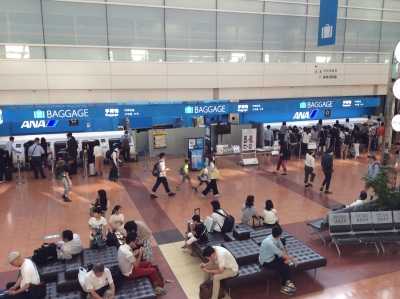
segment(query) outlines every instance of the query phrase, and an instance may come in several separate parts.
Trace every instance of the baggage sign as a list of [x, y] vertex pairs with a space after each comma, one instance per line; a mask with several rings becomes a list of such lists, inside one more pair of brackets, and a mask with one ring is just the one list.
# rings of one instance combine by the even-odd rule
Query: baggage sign
[[320, 10], [318, 32], [318, 46], [334, 45], [336, 41], [336, 30], [337, 20], [338, 4], [338, 0], [320, 0]]

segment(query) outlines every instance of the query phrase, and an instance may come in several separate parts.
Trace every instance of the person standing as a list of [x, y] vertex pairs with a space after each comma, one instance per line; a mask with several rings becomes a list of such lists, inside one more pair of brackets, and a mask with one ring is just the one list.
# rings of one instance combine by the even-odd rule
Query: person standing
[[34, 285], [38, 285], [41, 283], [39, 274], [37, 269], [35, 265], [32, 261], [21, 256], [19, 252], [11, 252], [7, 259], [6, 264], [20, 269], [20, 275], [17, 282], [10, 282], [6, 284], [7, 294], [3, 298], [12, 299], [28, 299], [32, 298], [28, 290], [31, 284]]
[[344, 131], [342, 139], [343, 143], [341, 147], [341, 157], [342, 159], [346, 159], [350, 144], [351, 144], [351, 136], [349, 132], [349, 128], [347, 126]]
[[95, 157], [95, 171], [96, 175], [102, 175], [104, 172], [104, 158], [102, 148], [101, 148], [99, 140], [95, 140], [95, 145], [93, 151], [93, 153]]
[[42, 157], [43, 168], [47, 168], [48, 166], [47, 160], [49, 155], [48, 154], [47, 152], [48, 148], [46, 140], [43, 136], [40, 141], [40, 145], [43, 149], [45, 153], [43, 155], [42, 153], [41, 159]]
[[39, 144], [39, 138], [35, 138], [33, 144], [29, 147], [28, 152], [28, 156], [34, 172], [34, 175], [35, 179], [38, 179], [38, 169], [42, 178], [43, 179], [47, 178], [46, 177], [43, 170], [42, 163], [42, 156], [45, 152], [41, 146]]
[[159, 172], [156, 183], [155, 184], [152, 189], [152, 193], [150, 195], [151, 198], [157, 198], [157, 197], [155, 193], [160, 185], [162, 183], [168, 196], [172, 196], [176, 195], [169, 189], [166, 173], [170, 171], [170, 169], [166, 168], [166, 164], [165, 162], [166, 158], [166, 154], [164, 153], [160, 153], [159, 156], [160, 160], [158, 162], [158, 168]]
[[109, 174], [109, 180], [117, 182], [119, 177], [119, 169], [118, 158], [122, 149], [122, 146], [118, 144], [116, 148], [113, 151], [111, 155], [111, 159], [112, 167]]
[[[376, 161], [376, 156], [373, 154], [367, 156], [368, 160], [368, 163], [366, 175], [367, 180], [372, 180], [375, 178], [379, 171], [379, 165]], [[366, 181], [364, 190], [366, 193], [368, 189], [371, 188], [370, 184]]]
[[231, 125], [238, 125], [238, 120], [237, 122], [236, 117], [232, 117], [231, 121]]
[[359, 157], [360, 155], [360, 145], [362, 142], [362, 135], [360, 131], [360, 129], [357, 125], [354, 127], [353, 142], [353, 147], [355, 151], [355, 158]]
[[[69, 193], [72, 189], [72, 182], [69, 174], [70, 170], [70, 167], [74, 161], [74, 158], [68, 156], [65, 162], [66, 162], [64, 165], [56, 166], [56, 171], [55, 169], [56, 177], [57, 179], [58, 177], [63, 184], [64, 186], [64, 193], [62, 196], [64, 202], [71, 202], [71, 201], [68, 196]], [[59, 173], [60, 172], [59, 178], [57, 174]]]
[[217, 169], [217, 167], [215, 165], [215, 157], [211, 154], [207, 157], [209, 161], [208, 171], [209, 175], [208, 177], [209, 183], [206, 188], [202, 191], [202, 198], [206, 198], [205, 197], [211, 189], [213, 191], [213, 195], [214, 197], [218, 197], [219, 195], [219, 193], [217, 185], [217, 179], [211, 179], [211, 173], [214, 173]]
[[280, 169], [281, 164], [284, 172], [280, 175], [287, 175], [287, 169], [286, 164], [288, 152], [286, 147], [283, 141], [280, 140], [279, 143], [280, 146], [279, 157], [276, 171], [273, 173], [277, 173]]
[[282, 122], [282, 125], [280, 129], [279, 140], [281, 140], [283, 142], [287, 141], [286, 140], [286, 135], [287, 129], [286, 122]]
[[125, 162], [129, 162], [130, 156], [130, 143], [132, 142], [132, 138], [128, 131], [126, 130], [120, 139], [120, 142], [122, 146], [122, 152], [123, 158]]
[[348, 118], [346, 118], [346, 122], [345, 122], [344, 126], [349, 129], [350, 136], [352, 134], [354, 127], [355, 126], [351, 123], [350, 123]]
[[4, 149], [0, 147], [0, 184], [2, 184], [4, 183], [3, 178], [5, 169], [6, 157], [6, 153]]
[[274, 226], [272, 229], [272, 234], [265, 238], [261, 244], [259, 258], [259, 262], [262, 267], [267, 269], [276, 270], [280, 272], [281, 279], [281, 283], [280, 292], [284, 293], [288, 295], [292, 295], [297, 289], [293, 284], [290, 279], [290, 270], [289, 266], [290, 260], [296, 268], [298, 264], [296, 260], [287, 254], [287, 252], [283, 245], [281, 241], [282, 229], [280, 226]]
[[269, 128], [271, 128], [270, 125], [267, 125], [267, 129], [264, 132], [264, 145], [267, 146], [272, 146], [274, 142], [274, 140], [273, 131]]
[[310, 129], [308, 128], [304, 128], [304, 132], [302, 133], [301, 144], [301, 154], [302, 156], [306, 155], [308, 147], [308, 143], [309, 144], [311, 140], [311, 136]]
[[15, 138], [11, 136], [5, 147], [6, 155], [8, 152], [8, 157], [6, 157], [5, 163], [5, 167], [10, 167], [12, 170], [13, 168], [13, 152], [18, 152], [16, 153], [21, 154], [22, 152], [17, 150], [13, 147], [14, 139]]
[[115, 287], [111, 273], [109, 269], [104, 267], [103, 263], [97, 263], [93, 265], [93, 269], [87, 273], [85, 279], [85, 283], [86, 287], [89, 292], [89, 296], [87, 296], [87, 299], [110, 299], [108, 298], [114, 299], [115, 291]]
[[383, 141], [384, 127], [384, 123], [382, 122], [380, 126], [376, 129], [376, 133], [378, 137], [378, 148], [380, 151], [381, 147]]
[[314, 155], [314, 151], [310, 150], [307, 151], [305, 162], [305, 168], [304, 166], [305, 174], [304, 183], [306, 188], [309, 187], [313, 187], [313, 185], [307, 181], [311, 175], [310, 182], [314, 182], [314, 179], [316, 175], [314, 172], [315, 163], [315, 159], [313, 155]]
[[66, 150], [68, 152], [68, 156], [74, 158], [73, 162], [70, 166], [70, 170], [69, 175], [73, 175], [77, 173], [77, 164], [76, 159], [78, 154], [77, 150], [78, 148], [78, 144], [71, 132], [70, 132], [68, 133], [67, 134], [67, 146], [62, 150]]
[[324, 194], [332, 194], [332, 193], [329, 189], [332, 176], [333, 168], [333, 149], [329, 148], [326, 153], [322, 156], [321, 163], [322, 169], [325, 176], [324, 180], [321, 187], [320, 186], [320, 191], [323, 191], [324, 186], [326, 185], [326, 188]]
[[327, 127], [325, 126], [319, 133], [318, 141], [318, 145], [319, 149], [318, 148], [319, 154], [320, 154], [325, 152], [327, 143], [326, 133]]

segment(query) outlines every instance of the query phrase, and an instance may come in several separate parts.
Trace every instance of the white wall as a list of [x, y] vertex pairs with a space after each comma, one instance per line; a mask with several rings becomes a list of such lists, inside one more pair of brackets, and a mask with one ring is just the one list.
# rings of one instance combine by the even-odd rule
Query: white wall
[[[1, 105], [60, 103], [147, 101], [193, 101], [214, 99], [214, 94], [219, 94], [218, 99], [238, 100], [243, 99], [338, 96], [373, 95], [376, 84], [377, 95], [386, 94], [389, 68], [389, 64], [299, 64], [205, 63], [150, 63], [103, 61], [72, 61], [0, 60], [0, 101]], [[324, 79], [320, 71], [336, 76], [336, 79]]]

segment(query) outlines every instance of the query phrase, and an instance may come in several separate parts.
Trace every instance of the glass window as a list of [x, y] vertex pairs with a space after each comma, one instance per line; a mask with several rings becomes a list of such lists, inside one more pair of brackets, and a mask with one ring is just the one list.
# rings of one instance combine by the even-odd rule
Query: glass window
[[299, 51], [303, 51], [305, 42], [306, 22], [306, 18], [302, 17], [286, 16], [264, 15], [264, 34], [263, 49], [290, 50]]
[[304, 61], [304, 53], [295, 53], [275, 52], [270, 52], [268, 53], [264, 53], [264, 62], [267, 63], [303, 63]]
[[397, 44], [400, 40], [400, 25], [399, 23], [389, 22], [382, 22], [382, 27], [379, 52], [392, 52], [394, 51]]
[[107, 10], [109, 42], [110, 46], [154, 47], [163, 48], [165, 47], [164, 34], [164, 9], [160, 8], [135, 7], [125, 6], [109, 5]]
[[264, 53], [258, 52], [252, 52], [237, 51], [233, 52], [218, 52], [218, 58], [217, 62], [222, 62], [241, 63], [261, 63], [262, 61], [262, 54]]
[[196, 8], [211, 9], [216, 9], [216, 0], [200, 0], [202, 1], [196, 0], [165, 0], [165, 6], [180, 7]]
[[108, 3], [122, 3], [135, 4], [152, 5], [164, 6], [164, 0], [107, 0]]
[[215, 52], [209, 51], [183, 51], [171, 50], [167, 50], [166, 53], [167, 62], [215, 62], [216, 60], [216, 56]]
[[382, 8], [383, 6], [383, 0], [361, 0], [363, 1], [357, 0], [348, 0], [348, 6], [360, 7], [373, 8]]
[[378, 54], [374, 54], [350, 53], [344, 53], [343, 63], [378, 63]]
[[382, 11], [378, 10], [365, 9], [361, 9], [357, 8], [357, 9], [352, 8], [348, 8], [347, 11], [347, 17], [349, 18], [368, 19], [372, 19], [381, 20], [382, 15]]
[[379, 42], [381, 27], [381, 22], [371, 21], [346, 20], [346, 24], [345, 41], [344, 51], [365, 52], [379, 52]]
[[308, 63], [342, 63], [343, 59], [343, 54], [341, 53], [333, 53], [325, 52], [317, 53], [313, 52], [311, 53], [305, 53], [305, 62]]
[[384, 3], [384, 7], [385, 9], [389, 9], [400, 10], [400, 1], [396, 0], [385, 0]]
[[44, 53], [44, 47], [31, 46], [17, 45], [19, 46], [13, 45], [1, 45], [0, 48], [0, 59], [43, 59], [45, 58]]
[[2, 0], [0, 3], [0, 43], [20, 43], [43, 44], [43, 32], [40, 0]]
[[214, 49], [216, 46], [216, 12], [196, 11], [182, 10], [166, 9], [165, 13], [166, 39], [166, 48], [183, 48], [206, 49]]
[[306, 44], [305, 51], [322, 51], [321, 49], [324, 51], [343, 51], [344, 47], [345, 25], [346, 20], [340, 19], [337, 20], [336, 35], [336, 44], [328, 46], [321, 47], [323, 48], [317, 46], [318, 40], [318, 31], [319, 19], [310, 17], [307, 20]]
[[[309, 5], [308, 8], [307, 15], [314, 16], [319, 16], [319, 12], [320, 8], [319, 6], [311, 5]], [[346, 8], [342, 7], [339, 7], [337, 17], [340, 18], [345, 18], [346, 16]]]
[[163, 50], [157, 50], [135, 49], [126, 49], [116, 48], [112, 48], [109, 50], [109, 54], [110, 60], [119, 61], [158, 61], [162, 62], [165, 61], [165, 51]]
[[217, 12], [217, 49], [237, 49], [258, 50], [262, 49], [263, 16], [264, 15], [232, 13], [227, 13]]
[[46, 46], [46, 58], [49, 59], [75, 60], [109, 60], [107, 50], [106, 48], [90, 48], [68, 47], [52, 47]]
[[289, 14], [302, 15], [306, 15], [307, 13], [307, 5], [295, 4], [282, 3], [274, 2], [265, 2], [265, 12], [270, 13], [278, 13]]
[[221, 10], [239, 11], [256, 12], [263, 12], [263, 2], [259, 1], [235, 0], [219, 0], [217, 1], [218, 9]]
[[[392, 21], [400, 20], [400, 11], [383, 11], [383, 15], [382, 19], [385, 20], [394, 20]], [[399, 22], [398, 24], [400, 25]], [[399, 2], [400, 4], [400, 1]]]
[[106, 10], [105, 5], [97, 4], [62, 2], [43, 1], [43, 17], [45, 37], [46, 44], [88, 45], [108, 46], [107, 45]]

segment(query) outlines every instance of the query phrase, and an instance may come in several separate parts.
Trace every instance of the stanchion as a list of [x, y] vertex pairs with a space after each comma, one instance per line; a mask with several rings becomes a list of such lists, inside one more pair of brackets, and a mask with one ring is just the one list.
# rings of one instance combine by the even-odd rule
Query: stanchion
[[55, 177], [55, 172], [54, 174], [55, 169], [54, 165], [56, 162], [53, 158], [51, 161], [52, 167], [51, 172], [52, 170], [52, 177], [48, 180], [51, 181], [57, 180]]
[[89, 178], [87, 170], [87, 160], [85, 156], [83, 157], [84, 169], [84, 173], [85, 175], [81, 178], [85, 178], [85, 179]]
[[[23, 176], [21, 176], [20, 167], [21, 160], [20, 162], [19, 158], [19, 154], [17, 157], [18, 173], [17, 179], [18, 178], [23, 178]], [[17, 185], [21, 185], [26, 183], [24, 182], [19, 180], [19, 181], [16, 182]]]
[[144, 164], [141, 166], [145, 168], [144, 172], [150, 172], [152, 171], [148, 169], [149, 157], [149, 155], [147, 155], [147, 149], [148, 148], [144, 147], [144, 158], [145, 164]]

